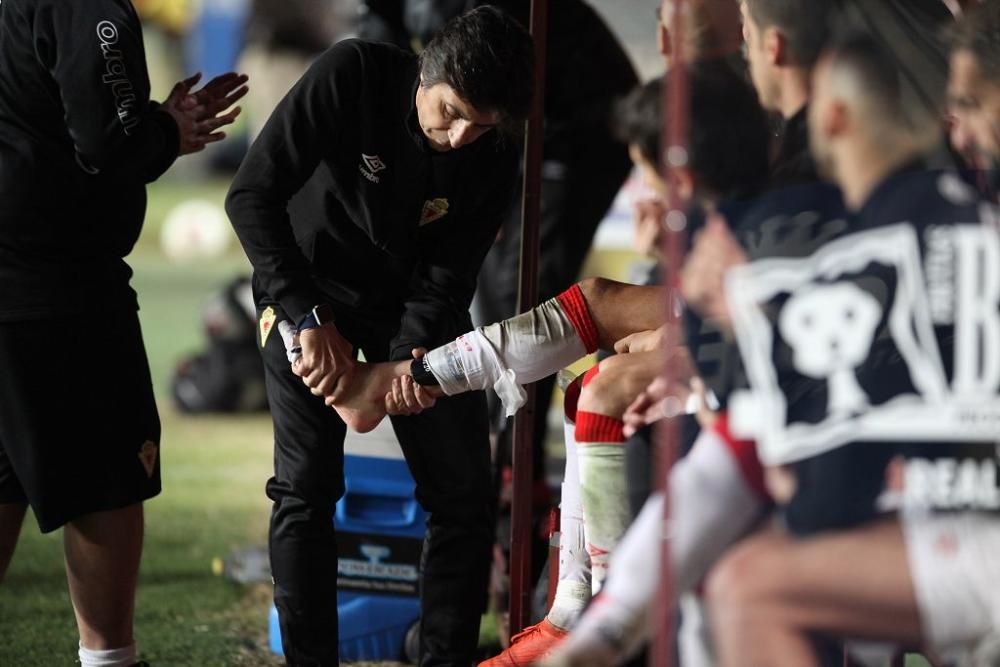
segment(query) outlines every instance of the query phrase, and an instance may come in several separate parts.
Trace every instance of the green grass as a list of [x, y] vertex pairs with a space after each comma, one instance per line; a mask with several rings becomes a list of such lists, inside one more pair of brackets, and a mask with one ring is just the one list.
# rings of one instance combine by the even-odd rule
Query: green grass
[[[212, 558], [226, 555], [236, 546], [265, 541], [268, 502], [262, 491], [270, 466], [269, 422], [266, 416], [234, 418], [188, 418], [164, 407], [162, 465], [164, 492], [146, 505], [147, 530], [137, 606], [136, 631], [142, 655], [159, 665], [211, 665], [270, 664], [264, 643], [267, 599], [259, 590], [244, 588], [212, 574]], [[59, 533], [42, 536], [30, 521], [25, 528], [8, 577], [0, 589], [0, 665], [48, 665], [73, 659], [77, 636], [65, 587]]]

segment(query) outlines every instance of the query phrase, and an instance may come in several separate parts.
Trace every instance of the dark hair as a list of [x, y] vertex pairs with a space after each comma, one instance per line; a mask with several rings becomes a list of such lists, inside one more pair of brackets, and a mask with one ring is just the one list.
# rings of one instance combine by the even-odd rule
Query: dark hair
[[[752, 87], [725, 61], [704, 61], [693, 66], [689, 71], [690, 109], [688, 145], [689, 166], [696, 180], [696, 187], [703, 193], [719, 199], [745, 198], [758, 192], [765, 186], [768, 175], [769, 132], [766, 116]], [[669, 74], [662, 79], [656, 79], [635, 89], [617, 105], [615, 117], [615, 131], [620, 140], [637, 145], [643, 157], [655, 165], [660, 166], [662, 116], [661, 86], [668, 82]]]
[[994, 81], [1000, 81], [1000, 2], [985, 2], [975, 7], [956, 24], [950, 34], [952, 51], [967, 50], [972, 53], [984, 77]]
[[481, 112], [497, 112], [500, 116], [501, 124], [510, 130], [526, 118], [530, 109], [533, 86], [533, 43], [530, 35], [516, 20], [493, 6], [483, 5], [448, 22], [430, 42], [420, 56], [420, 67], [424, 88], [441, 83], [447, 84], [465, 101]]
[[771, 27], [776, 28], [784, 37], [788, 45], [791, 57], [798, 66], [809, 68], [814, 66], [824, 45], [829, 37], [830, 25], [833, 13], [833, 0], [743, 0], [746, 4], [753, 21], [761, 30]]

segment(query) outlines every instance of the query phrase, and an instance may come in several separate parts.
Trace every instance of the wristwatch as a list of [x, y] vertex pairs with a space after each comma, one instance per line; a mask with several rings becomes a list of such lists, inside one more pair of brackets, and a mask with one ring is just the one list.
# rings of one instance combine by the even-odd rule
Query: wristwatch
[[431, 370], [426, 355], [412, 360], [410, 367], [410, 373], [416, 383], [422, 386], [438, 386], [439, 382], [433, 374]]
[[323, 303], [315, 306], [312, 309], [299, 323], [297, 327], [298, 331], [302, 331], [327, 324], [333, 324], [335, 320], [333, 309], [328, 303]]

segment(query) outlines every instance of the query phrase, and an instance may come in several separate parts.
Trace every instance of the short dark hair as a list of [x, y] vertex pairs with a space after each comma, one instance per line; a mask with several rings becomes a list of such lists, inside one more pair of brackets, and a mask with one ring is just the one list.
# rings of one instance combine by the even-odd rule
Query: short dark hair
[[833, 70], [846, 69], [857, 83], [868, 109], [882, 121], [905, 130], [917, 129], [918, 119], [915, 114], [917, 110], [905, 102], [900, 68], [889, 49], [872, 34], [864, 30], [848, 29], [836, 34], [830, 41], [824, 51], [824, 56], [828, 58]]
[[797, 65], [808, 68], [813, 67], [817, 61], [824, 45], [829, 37], [831, 20], [833, 16], [833, 0], [743, 0], [746, 4], [753, 21], [761, 30], [772, 26], [782, 34], [787, 42], [791, 57]]
[[[720, 199], [734, 199], [748, 197], [763, 189], [768, 175], [769, 130], [766, 116], [752, 87], [723, 60], [698, 62], [689, 70], [690, 111], [688, 144], [689, 164], [701, 192]], [[669, 74], [663, 78], [654, 80], [635, 89], [617, 105], [615, 117], [615, 131], [620, 140], [636, 145], [643, 157], [656, 166], [661, 166], [662, 85], [669, 85]]]
[[1000, 81], [1000, 2], [985, 2], [975, 7], [954, 26], [950, 35], [951, 51], [968, 50], [976, 60], [983, 76], [993, 81]]
[[533, 41], [531, 37], [521, 24], [504, 12], [490, 5], [483, 5], [448, 22], [430, 42], [420, 56], [420, 68], [423, 86], [428, 87], [441, 83], [449, 85], [465, 101], [481, 112], [495, 112], [499, 114], [501, 125], [508, 129], [513, 128], [527, 117], [531, 106], [534, 71]]

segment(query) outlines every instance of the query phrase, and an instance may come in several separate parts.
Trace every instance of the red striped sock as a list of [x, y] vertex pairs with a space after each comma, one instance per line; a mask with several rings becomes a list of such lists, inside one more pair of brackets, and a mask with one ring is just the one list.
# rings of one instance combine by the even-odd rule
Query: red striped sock
[[577, 442], [585, 447], [584, 443], [620, 443], [625, 441], [623, 430], [623, 421], [605, 415], [577, 410], [576, 417], [576, 427], [575, 434]]
[[588, 353], [592, 353], [598, 349], [598, 339], [597, 330], [582, 292], [578, 284], [574, 285], [556, 297], [559, 303], [584, 345]]
[[729, 429], [727, 412], [720, 412], [716, 421], [712, 426], [712, 430], [725, 442], [737, 463], [748, 486], [763, 499], [773, 501], [765, 484], [763, 467], [757, 455], [756, 444], [754, 440], [741, 440], [734, 437]]

